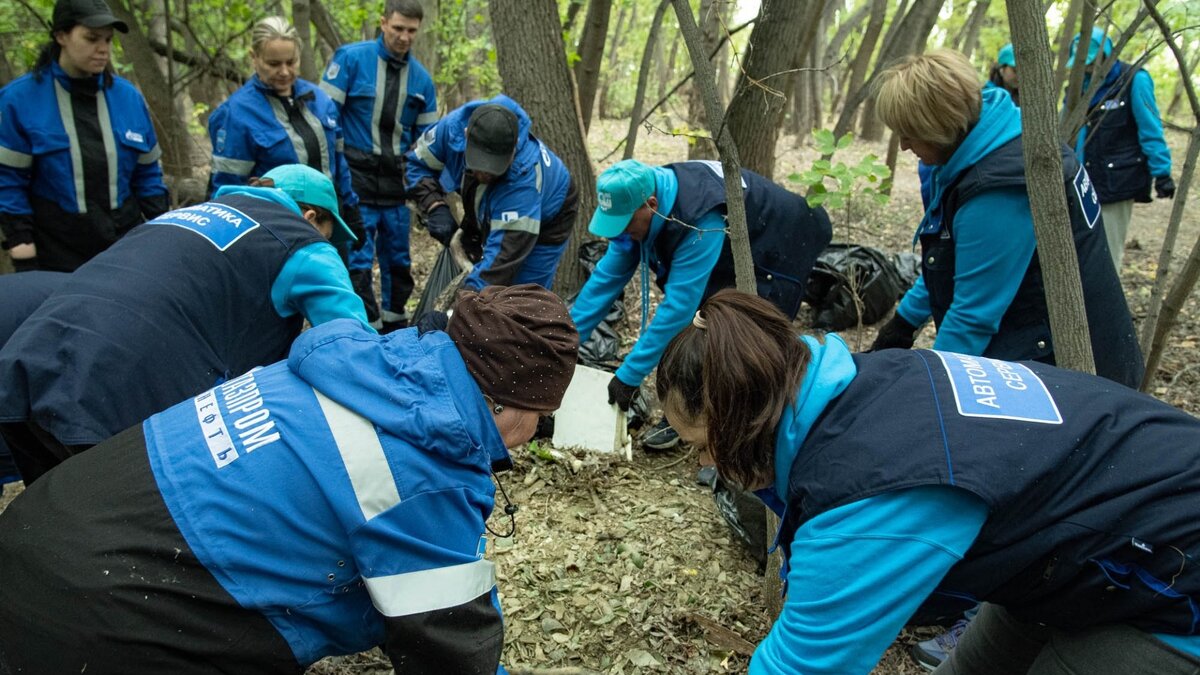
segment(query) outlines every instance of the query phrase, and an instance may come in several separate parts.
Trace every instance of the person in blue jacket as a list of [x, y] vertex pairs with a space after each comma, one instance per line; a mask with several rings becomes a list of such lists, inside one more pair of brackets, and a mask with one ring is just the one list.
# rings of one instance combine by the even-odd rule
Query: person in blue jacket
[[544, 288], [528, 285], [461, 292], [446, 332], [409, 329], [381, 337], [357, 321], [335, 320], [314, 328], [297, 339], [285, 361], [246, 373], [176, 405], [54, 469], [17, 498], [0, 516], [0, 669], [3, 673], [300, 673], [322, 657], [382, 648], [397, 673], [489, 674], [498, 672], [504, 633], [494, 565], [486, 556], [486, 523], [495, 502], [492, 472], [512, 468], [508, 451], [532, 438], [539, 415], [557, 409], [573, 373], [578, 341], [563, 302]]
[[[1172, 163], [1170, 150], [1165, 141], [1161, 117], [1155, 97], [1153, 80], [1147, 71], [1117, 59], [1108, 71], [1102, 84], [1088, 104], [1087, 122], [1077, 137], [1076, 152], [1091, 176], [1101, 201], [1109, 247], [1114, 266], [1120, 272], [1125, 242], [1135, 202], [1151, 202], [1151, 180], [1158, 198], [1173, 198], [1176, 187], [1171, 177]], [[1083, 87], [1086, 92], [1096, 67], [1096, 57], [1102, 52], [1106, 60], [1111, 56], [1113, 45], [1100, 27], [1094, 27], [1088, 45], [1085, 64], [1089, 66]], [[1071, 45], [1068, 66], [1073, 67], [1081, 37], [1077, 34]]]
[[[406, 194], [404, 156], [419, 135], [438, 120], [437, 101], [432, 77], [411, 52], [423, 19], [423, 10], [418, 0], [386, 0], [380, 23], [381, 34], [378, 39], [338, 47], [325, 72], [320, 88], [336, 103], [345, 137], [345, 150], [366, 231], [365, 246], [351, 255], [349, 264], [354, 287], [366, 305], [369, 319], [377, 326], [399, 327], [408, 323], [406, 304], [414, 288], [409, 250], [410, 214], [405, 204]], [[379, 262], [382, 297], [377, 305], [373, 288], [373, 264], [377, 256]]]
[[[503, 94], [492, 99], [472, 101], [451, 112], [421, 136], [406, 157], [409, 195], [425, 216], [429, 234], [446, 246], [461, 228], [463, 249], [475, 265], [464, 281], [464, 287], [478, 289], [488, 285], [535, 283], [549, 288], [576, 221], [578, 196], [574, 181], [562, 160], [545, 143], [530, 133], [532, 121], [517, 102]], [[461, 225], [455, 221], [445, 200], [447, 191], [460, 194], [465, 212]]]
[[0, 89], [0, 230], [17, 271], [39, 269], [72, 272], [146, 219], [152, 219], [170, 208], [159, 162], [161, 152], [144, 98], [130, 82], [113, 74], [110, 61], [114, 31], [127, 32], [127, 24], [115, 18], [103, 0], [58, 0], [54, 8], [50, 43], [43, 47], [32, 71]]
[[[934, 349], [1009, 360], [1036, 360], [1054, 364], [1054, 348], [1025, 179], [1019, 110], [1005, 91], [994, 87], [981, 90], [976, 70], [960, 52], [939, 50], [902, 60], [881, 75], [876, 108], [881, 119], [901, 136], [901, 147], [912, 151], [930, 170], [925, 187], [930, 200], [913, 240], [922, 250], [922, 275], [901, 300], [893, 317], [880, 330], [871, 350], [913, 347], [916, 331], [932, 317], [937, 328]], [[1089, 175], [1063, 146], [1063, 186], [1069, 208], [1097, 374], [1130, 387], [1139, 387], [1144, 369], [1130, 314], [1103, 235], [1105, 221]]]
[[785, 562], [786, 595], [781, 613], [751, 659], [749, 673], [869, 673], [906, 623], [922, 625], [954, 616], [970, 603], [986, 601], [937, 675], [1195, 673], [1200, 666], [1197, 608], [1200, 600], [1200, 518], [1200, 419], [1106, 379], [1033, 362], [1016, 363], [943, 351], [905, 350], [852, 354], [840, 336], [797, 336], [786, 317], [764, 299], [727, 289], [709, 299], [665, 351], [657, 375], [658, 396], [683, 438], [702, 447], [722, 477], [756, 491], [782, 516], [778, 543]]
[[1014, 104], [1019, 106], [1019, 77], [1017, 72], [1014, 49], [1012, 43], [1008, 43], [1001, 48], [989, 74], [988, 85], [1002, 88], [1008, 92]]
[[247, 185], [252, 177], [260, 177], [275, 167], [287, 164], [307, 165], [331, 178], [337, 190], [341, 217], [358, 237], [358, 247], [365, 243], [357, 197], [352, 188], [350, 170], [346, 162], [337, 108], [329, 96], [312, 83], [299, 78], [300, 44], [296, 31], [283, 17], [271, 16], [257, 22], [252, 31], [251, 58], [256, 74], [212, 112], [208, 120], [208, 131], [213, 151], [209, 194], [226, 185]]
[[[571, 311], [584, 343], [635, 273], [641, 269], [643, 331], [608, 385], [610, 402], [628, 410], [643, 380], [654, 370], [667, 343], [684, 327], [704, 299], [721, 289], [735, 285], [733, 256], [725, 225], [726, 193], [721, 164], [708, 161], [686, 161], [653, 168], [636, 160], [623, 160], [604, 171], [597, 180], [598, 206], [589, 225], [590, 233], [610, 239], [607, 251], [575, 300]], [[798, 312], [812, 266], [832, 238], [832, 225], [823, 207], [811, 208], [803, 198], [744, 168], [741, 175], [757, 291], [793, 319]], [[642, 446], [655, 450], [671, 448], [679, 439], [664, 420], [642, 438]], [[649, 273], [652, 269], [664, 298], [649, 321]]]
[[0, 428], [28, 485], [64, 459], [103, 441], [158, 410], [283, 356], [306, 320], [315, 326], [339, 318], [367, 320], [334, 246], [353, 237], [338, 215], [338, 202], [332, 183], [323, 174], [303, 165], [285, 165], [268, 172], [262, 181], [276, 187], [226, 186], [209, 202], [169, 212], [141, 226], [76, 272], [17, 329], [0, 352]]

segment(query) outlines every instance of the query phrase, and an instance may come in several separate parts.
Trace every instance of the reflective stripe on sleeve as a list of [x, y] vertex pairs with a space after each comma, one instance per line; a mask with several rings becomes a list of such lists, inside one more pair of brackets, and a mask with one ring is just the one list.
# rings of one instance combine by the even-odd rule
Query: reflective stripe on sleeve
[[422, 134], [418, 140], [414, 149], [415, 156], [433, 171], [441, 171], [444, 167], [444, 163], [433, 154], [426, 139], [426, 134]]
[[401, 501], [395, 480], [373, 424], [368, 420], [313, 389], [348, 474], [357, 501], [365, 520], [369, 520], [395, 506]]
[[212, 161], [212, 168], [213, 172], [226, 173], [241, 176], [250, 176], [256, 163], [252, 160], [242, 160], [218, 156], [214, 155]]
[[15, 151], [0, 145], [0, 164], [17, 169], [27, 169], [32, 167], [33, 159], [32, 155]]
[[346, 95], [345, 91], [326, 81], [322, 81], [319, 86], [321, 90], [327, 94], [330, 98], [340, 105], [345, 104]]
[[490, 560], [480, 559], [466, 564], [372, 578], [364, 577], [365, 584], [374, 605], [383, 615], [390, 617], [406, 616], [459, 606], [490, 592], [495, 585], [495, 566]]
[[427, 126], [436, 123], [440, 118], [439, 114], [435, 111], [422, 113], [417, 116], [415, 124], [418, 126]]
[[491, 231], [499, 230], [530, 233], [537, 235], [540, 231], [540, 220], [535, 220], [528, 217], [522, 217], [506, 221], [494, 219], [490, 220]]
[[147, 165], [155, 163], [161, 158], [162, 152], [160, 145], [156, 144], [149, 152], [140, 154], [137, 160], [138, 164]]

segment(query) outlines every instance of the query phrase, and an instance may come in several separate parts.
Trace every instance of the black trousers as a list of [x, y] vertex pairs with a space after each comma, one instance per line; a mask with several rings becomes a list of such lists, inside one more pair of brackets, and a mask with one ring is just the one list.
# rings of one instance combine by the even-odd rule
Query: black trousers
[[242, 608], [195, 556], [172, 519], [152, 474], [140, 424], [65, 462], [27, 488], [0, 517], [0, 673], [77, 674], [299, 673], [303, 671], [283, 638], [261, 613]]
[[87, 445], [64, 445], [34, 421], [30, 421], [0, 424], [0, 434], [9, 448], [14, 462], [24, 482], [28, 486], [47, 472], [70, 457], [94, 446]]

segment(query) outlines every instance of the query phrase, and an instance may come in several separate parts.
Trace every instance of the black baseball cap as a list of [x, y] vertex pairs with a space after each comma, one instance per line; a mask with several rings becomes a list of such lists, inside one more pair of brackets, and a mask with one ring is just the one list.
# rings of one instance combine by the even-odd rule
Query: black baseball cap
[[58, 0], [54, 6], [52, 26], [52, 31], [69, 30], [76, 25], [81, 25], [91, 28], [111, 27], [122, 33], [128, 33], [128, 27], [126, 23], [117, 19], [104, 0]]
[[518, 141], [519, 122], [515, 113], [503, 105], [491, 103], [478, 106], [472, 113], [468, 121], [465, 160], [467, 170], [481, 171], [498, 176], [504, 174], [512, 162]]

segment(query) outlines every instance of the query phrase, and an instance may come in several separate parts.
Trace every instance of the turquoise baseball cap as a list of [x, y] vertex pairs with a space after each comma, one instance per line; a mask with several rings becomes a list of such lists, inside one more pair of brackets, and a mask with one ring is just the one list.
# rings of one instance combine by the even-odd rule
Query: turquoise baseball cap
[[347, 242], [353, 242], [358, 240], [340, 216], [338, 199], [331, 179], [324, 174], [308, 166], [299, 164], [287, 164], [276, 167], [264, 174], [262, 178], [271, 180], [275, 188], [282, 191], [298, 203], [320, 207], [329, 211], [333, 216], [337, 226], [333, 230], [330, 242], [335, 245]]
[[[1088, 65], [1092, 64], [1101, 48], [1103, 48], [1103, 52], [1106, 57], [1111, 54], [1113, 45], [1111, 40], [1105, 37], [1104, 30], [1098, 27], [1093, 27], [1085, 64]], [[1071, 43], [1067, 67], [1074, 67], [1077, 47], [1080, 41], [1081, 35], [1077, 34]]]
[[1016, 67], [1015, 55], [1012, 43], [1008, 43], [1001, 48], [997, 57], [997, 64], [1003, 66]]
[[619, 235], [626, 229], [634, 212], [642, 206], [655, 191], [655, 178], [651, 167], [639, 161], [630, 159], [618, 162], [601, 173], [597, 180], [598, 206], [592, 217], [588, 230], [596, 236], [611, 238]]

